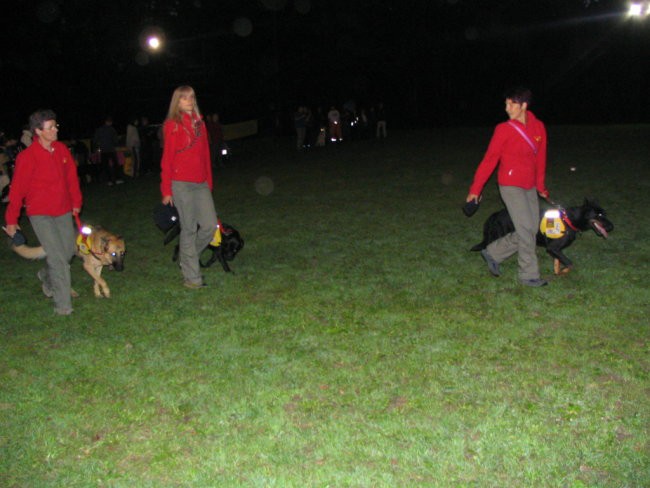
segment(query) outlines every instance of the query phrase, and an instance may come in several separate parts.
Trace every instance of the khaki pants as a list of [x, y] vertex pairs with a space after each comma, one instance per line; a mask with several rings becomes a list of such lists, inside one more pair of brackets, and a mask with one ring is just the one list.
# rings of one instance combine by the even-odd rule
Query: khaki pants
[[181, 229], [179, 247], [179, 263], [185, 281], [194, 284], [199, 284], [203, 283], [199, 260], [200, 254], [208, 245], [211, 241], [217, 228], [217, 217], [211, 192], [207, 183], [196, 183], [177, 181], [172, 181], [172, 191], [174, 204], [178, 210]]
[[487, 252], [498, 264], [517, 252], [518, 258], [518, 273], [519, 279], [524, 280], [538, 279], [540, 277], [536, 252], [536, 236], [539, 224], [539, 204], [536, 189], [527, 190], [513, 186], [499, 186], [500, 193], [514, 224], [515, 231], [487, 245]]
[[76, 253], [75, 230], [70, 212], [57, 217], [38, 215], [29, 217], [30, 222], [39, 241], [46, 253], [46, 265], [43, 280], [48, 287], [53, 291], [53, 300], [56, 309], [61, 310], [72, 309], [71, 294], [71, 283], [70, 262]]

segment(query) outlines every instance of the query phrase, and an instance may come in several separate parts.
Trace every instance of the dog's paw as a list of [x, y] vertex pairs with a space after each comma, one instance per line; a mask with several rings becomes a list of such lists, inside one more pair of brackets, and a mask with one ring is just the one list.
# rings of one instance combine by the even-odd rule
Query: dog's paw
[[569, 266], [563, 267], [561, 263], [558, 259], [554, 259], [554, 274], [558, 276], [567, 274], [571, 271], [572, 267], [573, 266]]
[[102, 290], [99, 284], [96, 283], [93, 289], [95, 298], [103, 298], [104, 296], [102, 292]]

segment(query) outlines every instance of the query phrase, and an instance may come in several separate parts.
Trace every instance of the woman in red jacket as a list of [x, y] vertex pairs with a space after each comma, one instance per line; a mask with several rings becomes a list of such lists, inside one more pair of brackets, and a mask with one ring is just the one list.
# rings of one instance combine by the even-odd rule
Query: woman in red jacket
[[478, 203], [484, 186], [498, 164], [498, 177], [499, 191], [514, 224], [515, 231], [489, 244], [481, 253], [487, 264], [492, 276], [500, 276], [499, 263], [514, 254], [518, 253], [518, 272], [520, 283], [534, 287], [544, 286], [548, 283], [540, 277], [536, 253], [536, 236], [539, 225], [539, 209], [538, 194], [547, 199], [549, 194], [545, 184], [547, 138], [545, 125], [528, 110], [531, 99], [531, 91], [525, 88], [516, 88], [506, 93], [505, 108], [509, 120], [497, 125], [487, 151], [477, 170], [466, 201]]
[[174, 205], [178, 211], [181, 230], [180, 236], [179, 261], [184, 280], [184, 286], [193, 289], [205, 287], [200, 268], [199, 259], [200, 254], [213, 239], [218, 223], [212, 195], [213, 183], [210, 155], [206, 127], [199, 110], [193, 88], [189, 86], [181, 86], [174, 91], [163, 127], [163, 153], [161, 163], [161, 183], [162, 203], [166, 205]]
[[58, 126], [55, 113], [50, 110], [38, 110], [31, 115], [29, 121], [31, 130], [35, 137], [33, 143], [18, 155], [14, 174], [9, 195], [10, 201], [5, 214], [6, 232], [12, 238], [19, 228], [18, 223], [23, 203], [33, 229], [46, 254], [46, 267], [38, 271], [38, 277], [42, 282], [43, 293], [48, 297], [53, 298], [56, 313], [60, 315], [68, 315], [72, 313], [71, 296], [76, 294], [71, 287], [70, 261], [76, 253], [75, 232], [71, 216], [79, 213], [82, 203], [82, 199], [75, 162], [66, 145], [58, 141]]

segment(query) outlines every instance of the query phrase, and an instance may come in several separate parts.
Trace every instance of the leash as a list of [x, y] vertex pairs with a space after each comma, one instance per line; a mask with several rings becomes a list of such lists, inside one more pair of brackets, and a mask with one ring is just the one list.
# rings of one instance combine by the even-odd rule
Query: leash
[[537, 155], [538, 151], [538, 148], [533, 142], [530, 138], [516, 123], [511, 120], [507, 123], [515, 129], [528, 144], [530, 146], [533, 151], [534, 155]]
[[82, 229], [83, 229], [83, 227], [80, 219], [78, 214], [74, 214], [74, 218], [78, 229], [79, 233], [84, 233]]

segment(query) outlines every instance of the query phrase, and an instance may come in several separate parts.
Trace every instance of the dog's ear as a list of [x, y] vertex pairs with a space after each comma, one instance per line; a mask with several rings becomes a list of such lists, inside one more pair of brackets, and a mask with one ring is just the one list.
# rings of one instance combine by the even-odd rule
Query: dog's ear
[[109, 249], [110, 241], [111, 240], [104, 236], [102, 236], [101, 239], [101, 247], [104, 252], [107, 252]]

